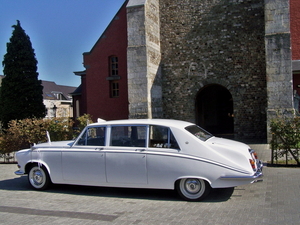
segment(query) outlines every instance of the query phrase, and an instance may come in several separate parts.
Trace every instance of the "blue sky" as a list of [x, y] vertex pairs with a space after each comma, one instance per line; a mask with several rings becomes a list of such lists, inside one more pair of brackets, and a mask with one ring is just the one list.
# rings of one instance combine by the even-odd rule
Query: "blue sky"
[[0, 0], [0, 57], [1, 65], [0, 74], [3, 75], [3, 69], [2, 65], [3, 57], [6, 53], [6, 44], [12, 35], [13, 30], [12, 25], [17, 24], [16, 20], [19, 20], [23, 29], [30, 38], [33, 47], [38, 61], [39, 80], [53, 81], [60, 85], [79, 86], [81, 77], [74, 75], [73, 71], [80, 71], [84, 70], [82, 53], [90, 51], [93, 46], [124, 2], [126, 0], [23, 0]]

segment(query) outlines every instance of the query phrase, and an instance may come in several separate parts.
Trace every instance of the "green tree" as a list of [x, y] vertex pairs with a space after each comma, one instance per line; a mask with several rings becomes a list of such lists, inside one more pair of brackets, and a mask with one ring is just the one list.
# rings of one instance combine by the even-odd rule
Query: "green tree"
[[41, 118], [45, 116], [45, 107], [43, 103], [43, 87], [41, 84], [41, 80], [38, 80], [37, 63], [30, 39], [21, 26], [19, 21], [17, 21], [17, 25], [12, 26], [14, 29], [9, 43], [7, 43], [7, 52], [4, 56], [4, 59], [2, 63], [4, 68], [3, 71], [5, 76], [2, 80], [2, 85], [0, 91], [0, 119], [5, 127], [7, 127], [8, 122], [15, 119], [36, 118]]

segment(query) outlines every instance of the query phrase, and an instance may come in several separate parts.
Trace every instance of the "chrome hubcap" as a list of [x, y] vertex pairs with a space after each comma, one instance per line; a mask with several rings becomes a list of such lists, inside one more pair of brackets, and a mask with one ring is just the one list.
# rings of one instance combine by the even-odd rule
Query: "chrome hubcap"
[[198, 193], [201, 189], [201, 185], [199, 181], [200, 180], [192, 179], [187, 179], [185, 185], [186, 191], [192, 194]]
[[33, 173], [32, 179], [35, 184], [38, 185], [39, 185], [43, 183], [43, 178], [44, 180], [42, 172], [39, 170], [35, 170]]

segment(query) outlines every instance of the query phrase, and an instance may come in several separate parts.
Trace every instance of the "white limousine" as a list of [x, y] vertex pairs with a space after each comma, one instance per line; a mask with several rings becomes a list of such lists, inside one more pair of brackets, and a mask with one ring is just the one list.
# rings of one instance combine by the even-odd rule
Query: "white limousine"
[[256, 153], [246, 144], [226, 139], [216, 137], [194, 124], [184, 121], [161, 119], [137, 119], [133, 120], [103, 121], [88, 125], [81, 133], [75, 141], [49, 142], [35, 145], [31, 148], [16, 152], [19, 170], [14, 173], [20, 175], [28, 174], [28, 180], [33, 189], [44, 190], [52, 183], [59, 184], [65, 184], [133, 188], [166, 189], [177, 189], [180, 196], [186, 200], [195, 201], [203, 199], [209, 192], [211, 188], [227, 188], [252, 183], [261, 179], [263, 166]]

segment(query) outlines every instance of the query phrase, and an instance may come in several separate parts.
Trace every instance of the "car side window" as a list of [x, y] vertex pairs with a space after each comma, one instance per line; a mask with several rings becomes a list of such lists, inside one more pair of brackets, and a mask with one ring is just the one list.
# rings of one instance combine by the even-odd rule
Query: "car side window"
[[76, 144], [76, 145], [95, 146], [104, 146], [105, 144], [105, 135], [106, 127], [90, 127], [92, 128], [88, 128], [79, 139]]
[[165, 148], [180, 149], [178, 144], [170, 128], [162, 126], [152, 125], [150, 126], [149, 139], [149, 147], [160, 148]]
[[145, 147], [146, 145], [146, 130], [147, 132], [146, 126], [112, 126], [111, 131], [111, 141], [110, 145], [113, 146], [136, 147]]

